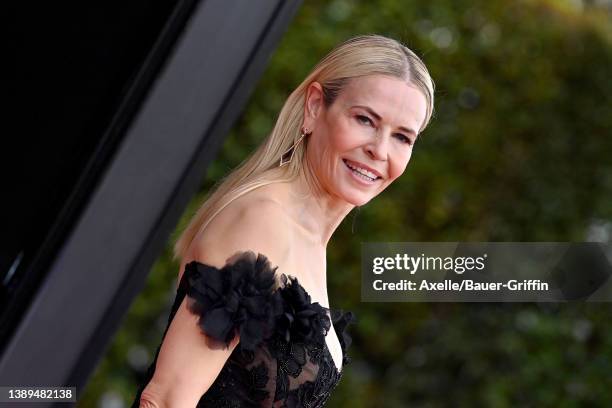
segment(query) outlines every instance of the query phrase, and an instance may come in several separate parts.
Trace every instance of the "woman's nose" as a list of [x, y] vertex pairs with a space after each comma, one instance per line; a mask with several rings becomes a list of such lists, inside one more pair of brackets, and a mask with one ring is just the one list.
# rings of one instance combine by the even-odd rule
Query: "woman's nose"
[[388, 136], [384, 131], [379, 131], [371, 142], [367, 144], [366, 149], [368, 154], [372, 159], [377, 160], [381, 160], [385, 161], [387, 159], [388, 141]]

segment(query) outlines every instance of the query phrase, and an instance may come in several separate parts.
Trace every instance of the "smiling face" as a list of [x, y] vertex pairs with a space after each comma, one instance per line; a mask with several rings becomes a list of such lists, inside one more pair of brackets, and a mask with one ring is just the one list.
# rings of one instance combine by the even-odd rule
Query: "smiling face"
[[422, 92], [404, 80], [384, 75], [372, 75], [350, 79], [330, 107], [325, 108], [321, 85], [315, 81], [309, 86], [306, 99], [304, 119], [304, 128], [313, 133], [309, 136], [306, 158], [319, 183], [328, 193], [357, 206], [365, 204], [381, 192], [403, 173], [410, 159], [417, 134], [426, 117], [427, 102]]

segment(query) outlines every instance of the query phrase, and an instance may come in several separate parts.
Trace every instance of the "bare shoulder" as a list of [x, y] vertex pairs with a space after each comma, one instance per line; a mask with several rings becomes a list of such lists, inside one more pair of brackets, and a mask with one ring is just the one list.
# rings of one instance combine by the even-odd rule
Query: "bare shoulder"
[[248, 194], [235, 200], [222, 210], [210, 223], [201, 234], [197, 236], [191, 246], [189, 259], [184, 261], [194, 260], [221, 268], [236, 252], [252, 251], [256, 254], [260, 253], [266, 256], [272, 265], [281, 268], [288, 260], [290, 247], [291, 227], [288, 216], [282, 205], [271, 196], [260, 190], [255, 194]]

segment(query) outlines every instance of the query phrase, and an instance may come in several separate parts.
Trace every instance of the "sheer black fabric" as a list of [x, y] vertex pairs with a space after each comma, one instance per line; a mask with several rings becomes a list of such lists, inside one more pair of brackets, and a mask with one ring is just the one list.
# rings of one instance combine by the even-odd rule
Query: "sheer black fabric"
[[[213, 384], [202, 396], [196, 407], [323, 407], [342, 376], [344, 370], [338, 371], [325, 340], [332, 323], [343, 353], [342, 368], [351, 362], [347, 352], [352, 339], [345, 328], [356, 319], [352, 312], [325, 308], [317, 302], [312, 302], [310, 296], [294, 277], [280, 274], [281, 285], [276, 287], [275, 270], [264, 255], [248, 251], [237, 253], [221, 269], [194, 261], [186, 265], [165, 330], [164, 337], [177, 310], [186, 295], [188, 309], [199, 316], [198, 325], [208, 336], [214, 347], [226, 347], [238, 333], [240, 340]], [[138, 407], [142, 391], [153, 376], [161, 344], [132, 405]]]

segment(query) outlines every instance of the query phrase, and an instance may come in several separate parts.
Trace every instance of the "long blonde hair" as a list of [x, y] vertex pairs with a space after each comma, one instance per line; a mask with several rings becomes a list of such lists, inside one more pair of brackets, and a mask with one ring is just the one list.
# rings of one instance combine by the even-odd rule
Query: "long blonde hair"
[[423, 92], [427, 102], [426, 118], [419, 132], [425, 128], [433, 115], [434, 105], [434, 84], [424, 64], [416, 54], [398, 41], [379, 35], [360, 35], [341, 43], [322, 59], [296, 89], [288, 97], [281, 110], [273, 130], [259, 147], [242, 163], [219, 182], [208, 199], [202, 204], [174, 245], [174, 260], [184, 258], [193, 240], [210, 222], [219, 212], [234, 200], [254, 189], [276, 182], [286, 182], [294, 180], [298, 176], [303, 163], [307, 142], [300, 143], [295, 149], [292, 161], [277, 171], [268, 171], [278, 166], [281, 155], [289, 149], [300, 136], [307, 88], [313, 82], [317, 81], [322, 85], [325, 105], [329, 107], [341, 91], [349, 79], [374, 74], [383, 74], [406, 80]]

